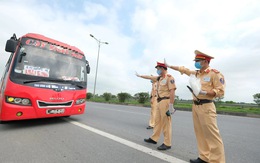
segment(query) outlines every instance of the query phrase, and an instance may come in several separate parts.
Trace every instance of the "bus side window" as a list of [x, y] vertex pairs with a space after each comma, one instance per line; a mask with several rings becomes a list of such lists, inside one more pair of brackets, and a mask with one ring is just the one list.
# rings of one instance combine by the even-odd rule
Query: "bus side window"
[[6, 66], [5, 71], [8, 72], [9, 70], [9, 66], [10, 68], [11, 63], [14, 53], [11, 53], [11, 54], [7, 62], [5, 68]]
[[9, 70], [11, 63], [14, 53], [11, 53], [11, 54], [5, 66], [5, 69], [3, 75], [1, 79], [0, 91], [1, 93], [3, 88], [4, 89], [3, 85], [5, 85], [6, 77], [7, 77], [7, 73]]

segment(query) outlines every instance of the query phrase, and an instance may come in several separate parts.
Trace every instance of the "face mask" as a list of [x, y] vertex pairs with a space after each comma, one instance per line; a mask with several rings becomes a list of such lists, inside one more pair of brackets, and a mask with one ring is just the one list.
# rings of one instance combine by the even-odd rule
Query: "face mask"
[[201, 62], [195, 62], [195, 66], [197, 69], [201, 69], [202, 67], [200, 63]]
[[162, 71], [158, 69], [157, 72], [158, 75], [161, 75]]

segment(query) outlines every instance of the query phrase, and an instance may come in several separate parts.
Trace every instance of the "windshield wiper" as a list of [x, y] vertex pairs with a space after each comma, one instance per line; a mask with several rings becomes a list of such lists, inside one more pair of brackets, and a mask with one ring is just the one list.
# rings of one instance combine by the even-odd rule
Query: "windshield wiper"
[[39, 82], [49, 82], [49, 81], [53, 82], [57, 82], [62, 83], [71, 84], [78, 87], [78, 88], [82, 88], [80, 89], [84, 88], [84, 87], [74, 82], [62, 80], [60, 79], [42, 79], [40, 80], [36, 80], [26, 81], [22, 82], [25, 84]]
[[71, 82], [71, 84], [78, 87], [78, 88], [82, 88], [84, 87], [74, 82]]
[[23, 57], [26, 56], [27, 53], [25, 52], [25, 48], [21, 47], [23, 46], [21, 44], [20, 54], [18, 62], [21, 63]]
[[42, 79], [40, 80], [34, 80], [26, 81], [22, 82], [25, 84], [29, 83], [42, 82], [47, 82], [45, 81], [49, 82], [47, 81], [56, 82], [62, 82], [63, 83], [67, 81], [56, 79]]

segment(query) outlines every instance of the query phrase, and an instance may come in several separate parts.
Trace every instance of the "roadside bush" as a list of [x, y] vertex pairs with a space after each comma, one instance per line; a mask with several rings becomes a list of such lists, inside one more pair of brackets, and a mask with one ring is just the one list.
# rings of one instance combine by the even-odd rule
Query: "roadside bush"
[[89, 92], [88, 94], [87, 92], [87, 99], [91, 99], [93, 96], [93, 94]]
[[119, 102], [123, 102], [121, 103], [125, 102], [125, 100], [130, 98], [132, 96], [128, 93], [122, 92], [117, 94], [119, 101]]
[[105, 100], [105, 101], [109, 101], [111, 99], [112, 95], [111, 93], [105, 92], [103, 95], [103, 96]]
[[260, 93], [257, 93], [253, 95], [254, 101], [258, 106], [259, 108], [260, 106]]
[[141, 92], [139, 93], [138, 93], [134, 95], [136, 99], [137, 99], [139, 103], [143, 104], [147, 101], [149, 100], [149, 94], [145, 92]]

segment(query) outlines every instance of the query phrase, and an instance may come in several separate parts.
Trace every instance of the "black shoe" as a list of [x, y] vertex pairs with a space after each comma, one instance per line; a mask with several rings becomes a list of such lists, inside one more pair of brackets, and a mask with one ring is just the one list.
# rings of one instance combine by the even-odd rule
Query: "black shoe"
[[204, 161], [198, 157], [197, 159], [190, 159], [190, 163], [208, 163]]
[[145, 129], [153, 129], [153, 127], [151, 126], [149, 126]]
[[146, 139], [143, 140], [148, 143], [156, 144], [158, 143], [150, 138]]
[[168, 146], [164, 144], [163, 144], [156, 149], [160, 150], [164, 150], [171, 149], [171, 146]]

